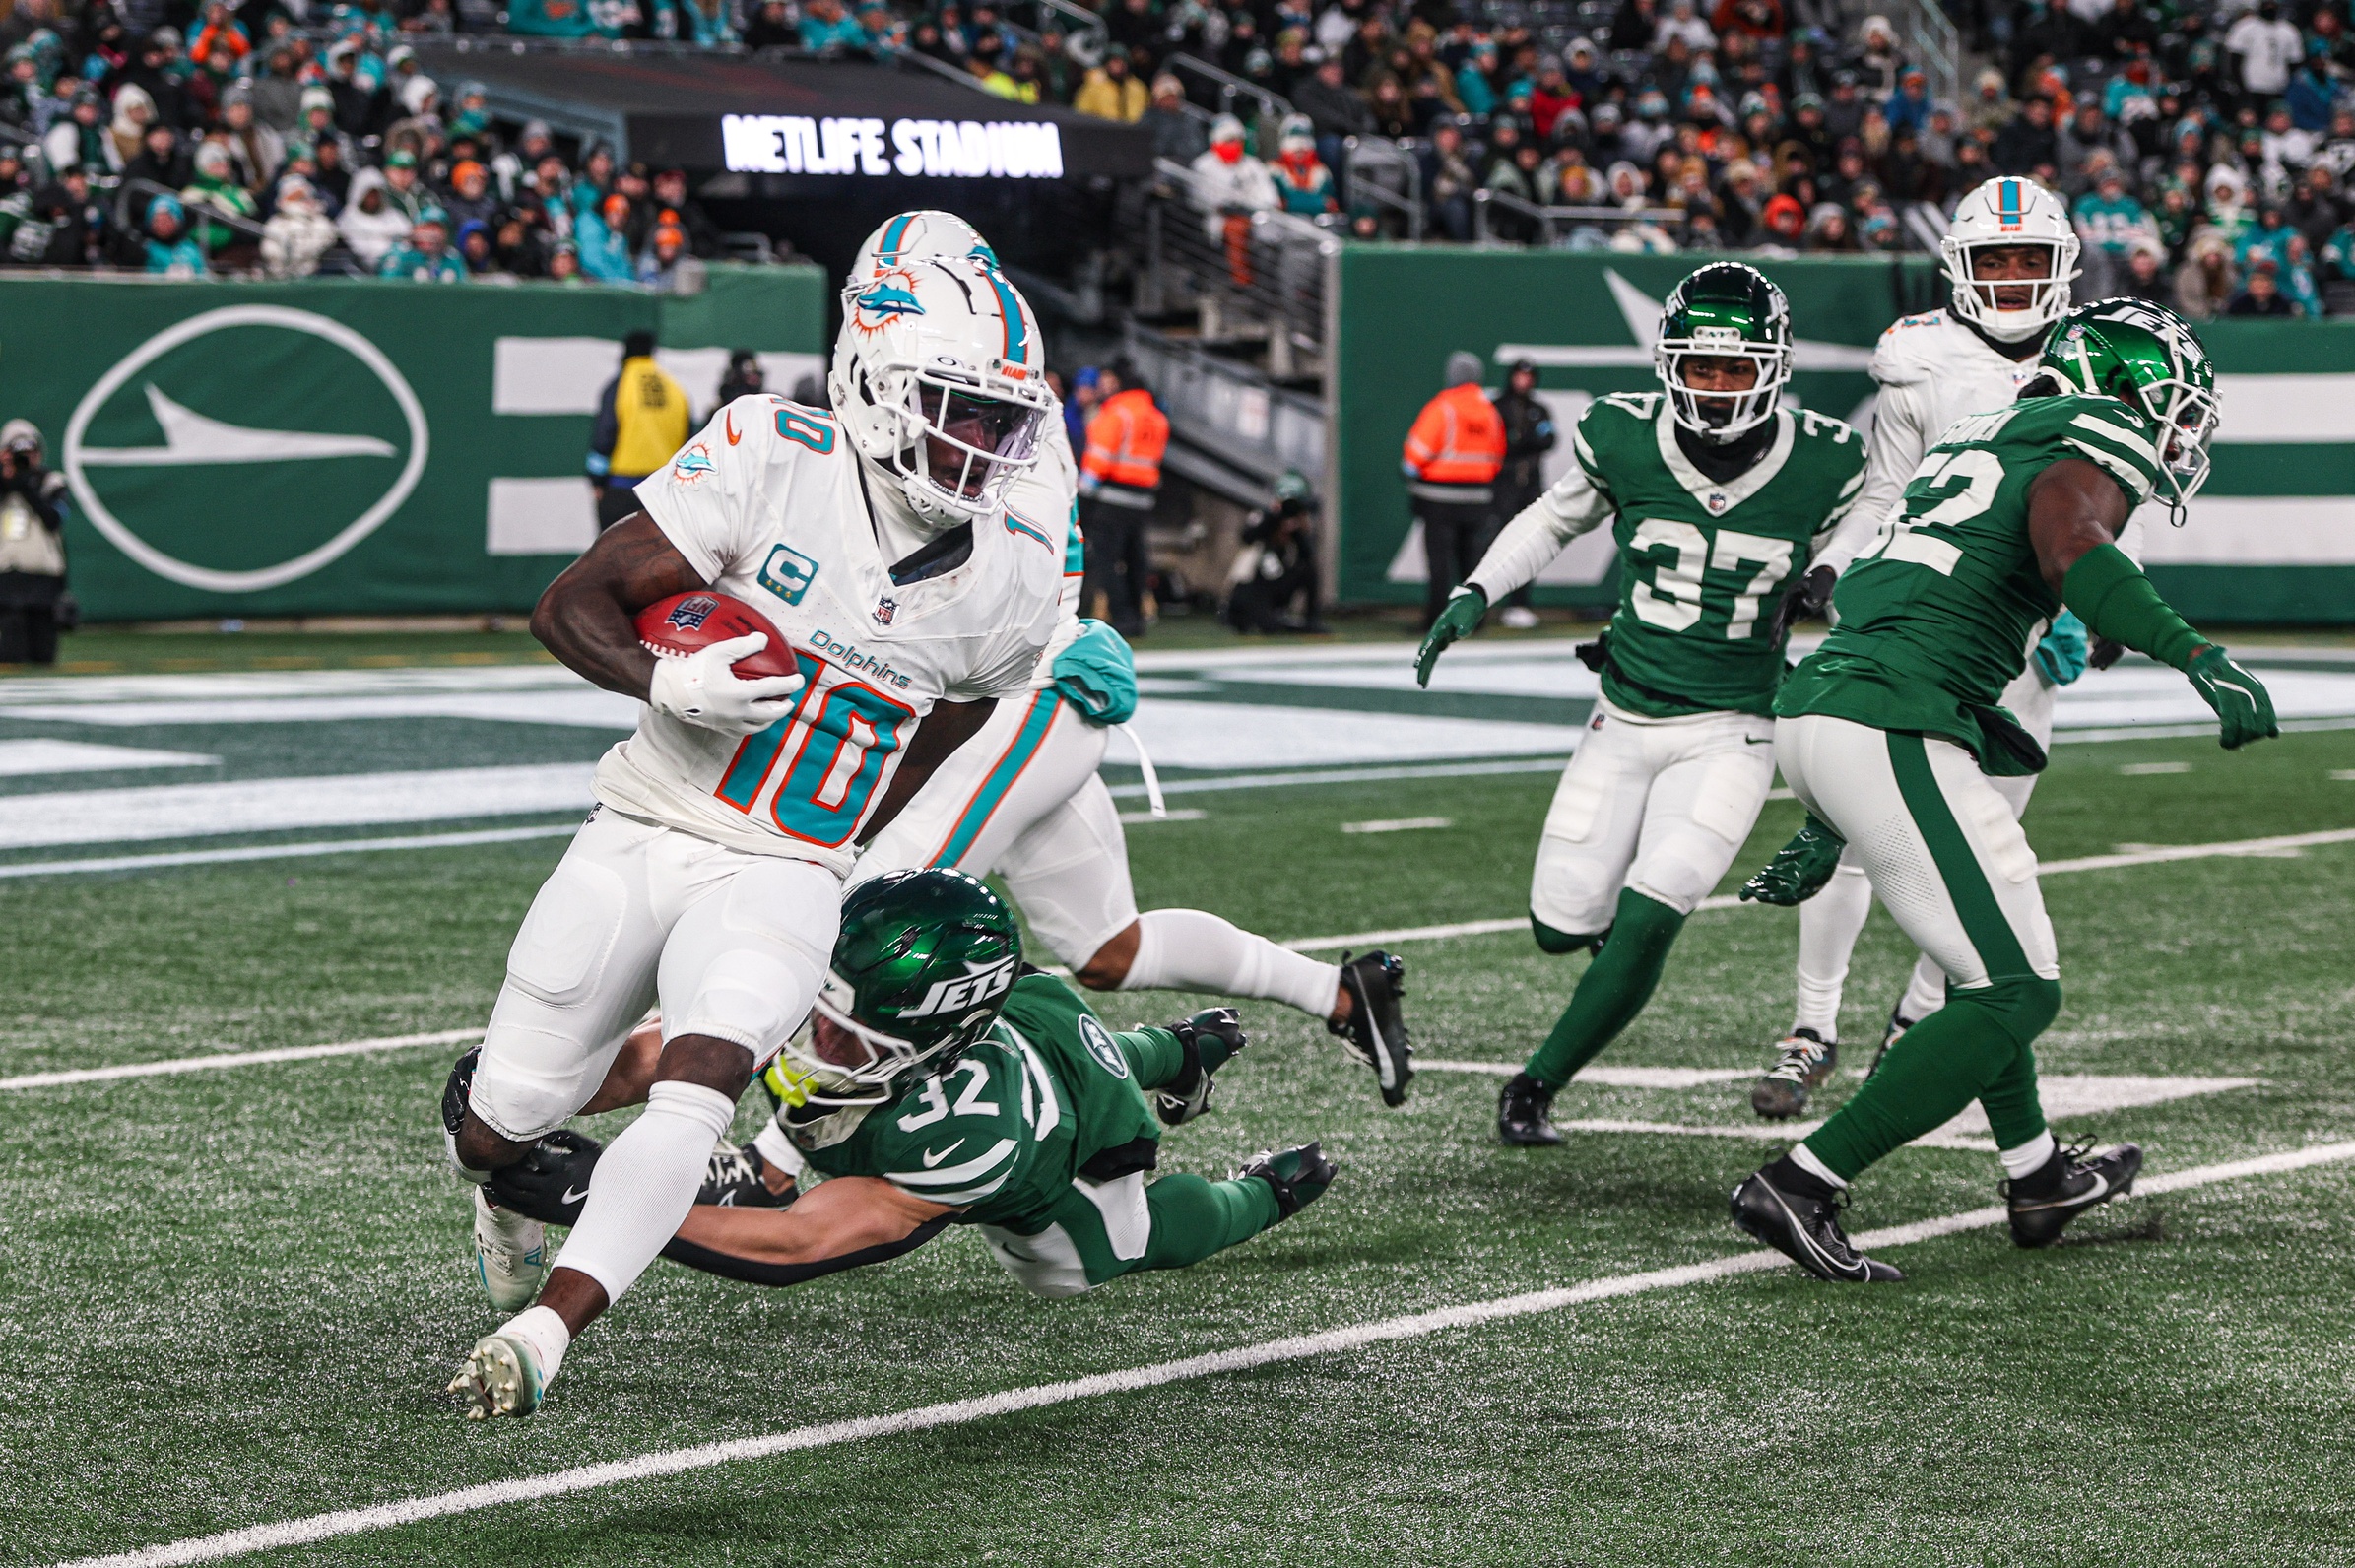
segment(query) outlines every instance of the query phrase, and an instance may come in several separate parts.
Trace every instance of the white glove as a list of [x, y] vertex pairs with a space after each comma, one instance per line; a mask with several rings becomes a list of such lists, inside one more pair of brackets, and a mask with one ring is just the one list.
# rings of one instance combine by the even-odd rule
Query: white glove
[[731, 666], [768, 646], [765, 634], [756, 632], [711, 645], [689, 656], [658, 656], [647, 699], [655, 709], [688, 723], [740, 738], [761, 731], [789, 714], [806, 682], [800, 673], [748, 680], [737, 677]]

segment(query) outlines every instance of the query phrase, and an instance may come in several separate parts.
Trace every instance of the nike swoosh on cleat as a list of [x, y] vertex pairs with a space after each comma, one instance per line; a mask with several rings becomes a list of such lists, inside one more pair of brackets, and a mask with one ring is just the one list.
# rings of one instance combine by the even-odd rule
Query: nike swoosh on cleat
[[1853, 1278], [1869, 1278], [1869, 1267], [1860, 1259], [1855, 1270], [1846, 1269], [1820, 1247], [1789, 1208], [1779, 1191], [1769, 1186], [1768, 1190], [1789, 1222], [1791, 1231], [1799, 1238], [1809, 1254], [1818, 1260], [1825, 1269], [1836, 1274]]
[[568, 1205], [583, 1201], [588, 1194], [586, 1189], [576, 1191], [567, 1187], [561, 1198], [561, 1203]]
[[921, 1162], [926, 1169], [935, 1168], [967, 1140], [961, 1138], [953, 1143], [938, 1151], [926, 1150], [920, 1156]]

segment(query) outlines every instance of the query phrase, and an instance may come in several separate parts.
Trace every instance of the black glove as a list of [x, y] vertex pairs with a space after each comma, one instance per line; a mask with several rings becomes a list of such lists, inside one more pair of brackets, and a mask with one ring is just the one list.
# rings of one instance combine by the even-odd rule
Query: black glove
[[1608, 660], [1609, 633], [1606, 628], [1593, 641], [1576, 645], [1573, 650], [1574, 656], [1591, 671], [1601, 673]]
[[1827, 565], [1816, 565], [1808, 570], [1798, 583], [1783, 596], [1769, 624], [1767, 640], [1770, 646], [1780, 647], [1793, 624], [1801, 618], [1820, 616], [1829, 604], [1837, 581], [1836, 573]]
[[491, 1194], [500, 1206], [542, 1222], [569, 1226], [578, 1223], [594, 1169], [604, 1146], [593, 1138], [562, 1128], [541, 1138], [521, 1161], [497, 1171], [490, 1184]]
[[2098, 636], [2092, 639], [2087, 664], [2090, 669], [2100, 671], [2109, 669], [2119, 661], [2126, 650], [2124, 644], [2113, 639]]

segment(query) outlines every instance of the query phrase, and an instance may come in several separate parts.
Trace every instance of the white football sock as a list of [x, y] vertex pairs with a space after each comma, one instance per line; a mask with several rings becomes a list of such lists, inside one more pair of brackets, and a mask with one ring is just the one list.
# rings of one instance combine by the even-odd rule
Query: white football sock
[[1329, 1018], [1338, 1003], [1341, 976], [1339, 967], [1307, 959], [1206, 911], [1162, 908], [1139, 916], [1139, 945], [1120, 990], [1166, 988], [1276, 1001], [1319, 1018]]
[[753, 1145], [769, 1166], [782, 1170], [798, 1178], [808, 1163], [801, 1152], [790, 1141], [773, 1117], [752, 1140]]
[[561, 1317], [547, 1306], [534, 1306], [512, 1318], [497, 1331], [500, 1335], [522, 1340], [530, 1345], [539, 1360], [544, 1385], [554, 1380], [570, 1342], [571, 1336]]
[[2049, 1128], [2027, 1143], [2012, 1148], [1999, 1150], [1999, 1158], [2007, 1177], [2016, 1180], [2032, 1174], [2049, 1161], [2058, 1146]]
[[1850, 1184], [1834, 1173], [1803, 1143], [1792, 1146], [1787, 1156], [1801, 1169], [1836, 1188], [1845, 1190]]
[[1939, 1010], [1945, 1002], [1948, 977], [1936, 962], [1926, 953], [1919, 959], [1913, 971], [1908, 988], [1898, 1006], [1899, 1014], [1914, 1023], [1918, 1023]]
[[596, 1166], [582, 1214], [555, 1265], [587, 1274], [603, 1287], [610, 1303], [618, 1301], [677, 1232], [691, 1210], [716, 1140], [726, 1133], [733, 1119], [735, 1103], [720, 1092], [697, 1084], [665, 1080], [650, 1086], [646, 1111], [611, 1143]]
[[1872, 898], [1871, 884], [1862, 868], [1843, 860], [1823, 889], [1800, 906], [1800, 929], [1794, 1028], [1810, 1027], [1826, 1042], [1836, 1041], [1842, 994], [1853, 950], [1868, 916]]

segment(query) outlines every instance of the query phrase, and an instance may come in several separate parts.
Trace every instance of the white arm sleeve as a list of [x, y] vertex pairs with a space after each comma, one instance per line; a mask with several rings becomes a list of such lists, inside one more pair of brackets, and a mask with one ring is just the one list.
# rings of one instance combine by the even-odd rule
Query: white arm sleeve
[[1574, 540], [1609, 517], [1615, 509], [1607, 496], [1595, 486], [1582, 462], [1575, 461], [1555, 484], [1506, 524], [1466, 581], [1481, 589], [1491, 604], [1532, 581]]
[[1815, 553], [1812, 561], [1842, 571], [1875, 536], [1883, 521], [1900, 507], [1903, 491], [1936, 433], [1928, 429], [1923, 398], [1913, 385], [1883, 386], [1875, 404], [1863, 488], [1838, 529]]

